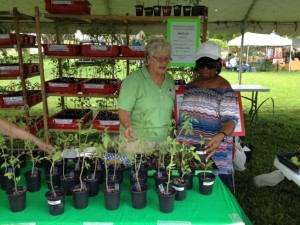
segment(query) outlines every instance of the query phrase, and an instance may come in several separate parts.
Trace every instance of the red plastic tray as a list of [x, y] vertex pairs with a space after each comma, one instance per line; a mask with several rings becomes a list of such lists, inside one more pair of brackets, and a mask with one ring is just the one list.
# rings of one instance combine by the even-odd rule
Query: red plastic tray
[[[20, 107], [24, 106], [24, 102], [22, 92], [20, 91], [6, 91], [8, 92], [0, 93], [0, 107]], [[42, 101], [42, 95], [40, 90], [28, 90], [27, 93], [27, 102], [29, 106], [32, 106]]]
[[90, 14], [91, 4], [86, 0], [45, 0], [45, 9], [50, 13], [60, 13], [79, 14]]
[[145, 57], [145, 46], [120, 46], [121, 51], [119, 52], [121, 52], [121, 56], [126, 56], [126, 57], [130, 56], [135, 57]]
[[[93, 120], [93, 128], [99, 130], [103, 130], [106, 128], [109, 130], [115, 131], [119, 130], [120, 123], [119, 118], [117, 112], [117, 110], [102, 110], [104, 111], [99, 111]], [[108, 118], [106, 118], [110, 116], [113, 115], [112, 117]]]
[[81, 54], [84, 56], [118, 56], [119, 52], [119, 46], [113, 45], [97, 45], [84, 44], [80, 45], [81, 50]]
[[79, 129], [78, 123], [80, 122], [82, 126], [91, 120], [92, 120], [93, 115], [93, 111], [90, 109], [64, 109], [64, 110], [48, 118], [49, 128], [54, 129]]
[[0, 34], [0, 45], [12, 45], [17, 43], [16, 34]]
[[117, 79], [107, 79], [97, 78], [93, 78], [91, 79], [84, 81], [86, 82], [81, 83], [81, 89], [82, 93], [86, 94], [93, 93], [108, 94], [112, 94], [116, 91], [117, 87], [117, 85], [119, 82], [119, 80]]
[[79, 45], [72, 44], [66, 45], [68, 44], [43, 44], [44, 53], [45, 55], [56, 56], [75, 56], [79, 55]]
[[81, 88], [81, 83], [87, 80], [86, 78], [79, 78], [70, 77], [66, 78], [61, 78], [63, 79], [58, 78], [56, 79], [50, 80], [46, 82], [45, 83], [46, 92], [49, 93], [72, 93], [74, 94], [80, 92]]
[[[15, 63], [16, 64], [0, 64], [0, 77], [16, 77], [21, 75], [19, 68], [19, 64]], [[24, 65], [23, 63], [24, 69], [24, 73], [25, 75], [29, 75], [40, 72], [39, 71], [38, 66], [38, 64], [30, 63], [25, 63]]]

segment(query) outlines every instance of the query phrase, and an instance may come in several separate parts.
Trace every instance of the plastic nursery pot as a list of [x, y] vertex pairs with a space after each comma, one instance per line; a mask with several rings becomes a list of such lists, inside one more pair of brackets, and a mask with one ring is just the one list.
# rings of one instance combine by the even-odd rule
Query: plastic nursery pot
[[191, 14], [191, 6], [183, 6], [183, 15], [186, 16], [190, 16]]
[[208, 172], [202, 172], [198, 174], [199, 182], [199, 192], [204, 195], [210, 195], [212, 193], [215, 177], [216, 177], [215, 174]]
[[136, 185], [132, 185], [130, 188], [132, 203], [132, 207], [136, 209], [141, 209], [145, 208], [147, 200], [147, 194], [148, 188], [146, 184], [144, 184], [140, 186], [141, 188], [141, 190], [138, 190]]
[[159, 189], [157, 190], [159, 201], [159, 206], [160, 212], [167, 213], [171, 213], [173, 211], [174, 207], [174, 202], [175, 198], [176, 190], [170, 187], [169, 188], [169, 193], [163, 192], [162, 193]]
[[10, 208], [12, 212], [18, 212], [23, 211], [26, 207], [26, 187], [20, 187], [22, 186], [18, 187], [17, 188], [17, 193], [14, 188], [7, 191], [6, 192], [6, 193], [8, 197]]
[[144, 9], [146, 17], [147, 16], [152, 16], [153, 15], [153, 11], [154, 11], [153, 7], [145, 7]]
[[60, 177], [60, 181], [62, 190], [65, 192], [66, 196], [70, 196], [72, 195], [72, 191], [71, 191], [74, 185], [75, 186], [78, 182], [78, 177], [74, 174], [68, 173], [70, 174], [66, 174], [63, 176], [62, 174]]
[[59, 189], [55, 190], [55, 195], [51, 190], [45, 193], [45, 197], [47, 198], [49, 209], [49, 213], [52, 215], [59, 215], [63, 213], [64, 213], [65, 201], [65, 192], [62, 190], [57, 190]]
[[161, 6], [159, 5], [155, 5], [154, 7], [153, 5], [154, 12], [154, 16], [161, 16]]
[[136, 15], [137, 16], [143, 16], [143, 14], [144, 6], [142, 5], [135, 5]]
[[109, 190], [104, 189], [103, 191], [104, 195], [105, 204], [105, 208], [109, 210], [115, 210], [119, 208], [120, 204], [120, 190], [110, 188]]
[[27, 189], [30, 192], [34, 192], [40, 190], [41, 184], [41, 176], [42, 172], [39, 170], [35, 170], [34, 169], [33, 174], [31, 170], [25, 172], [24, 175], [26, 181]]
[[175, 5], [174, 4], [173, 9], [174, 16], [181, 16], [181, 10], [182, 6], [180, 5]]
[[83, 209], [87, 207], [88, 205], [89, 193], [89, 189], [85, 186], [84, 185], [80, 191], [80, 184], [73, 186], [72, 191], [73, 200], [74, 208], [79, 209]]
[[87, 175], [83, 177], [83, 179], [87, 186], [89, 190], [89, 197], [93, 197], [97, 195], [98, 195], [99, 191], [99, 183], [100, 185], [99, 180], [100, 178], [97, 174], [93, 179], [93, 176], [91, 175]]
[[186, 179], [180, 180], [182, 179], [176, 178], [174, 180], [173, 178], [172, 185], [172, 189], [173, 187], [176, 191], [175, 198], [175, 200], [180, 201], [185, 200], [186, 198], [186, 194], [188, 182], [188, 180]]

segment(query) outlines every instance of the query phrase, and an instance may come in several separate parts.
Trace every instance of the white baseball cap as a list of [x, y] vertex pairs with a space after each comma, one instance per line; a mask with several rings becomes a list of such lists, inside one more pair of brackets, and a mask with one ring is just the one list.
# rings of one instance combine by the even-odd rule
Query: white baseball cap
[[218, 45], [213, 42], [209, 41], [203, 43], [201, 43], [200, 47], [199, 47], [197, 52], [195, 56], [195, 61], [203, 57], [207, 57], [212, 59], [214, 60], [218, 60], [216, 59], [221, 58], [221, 49]]

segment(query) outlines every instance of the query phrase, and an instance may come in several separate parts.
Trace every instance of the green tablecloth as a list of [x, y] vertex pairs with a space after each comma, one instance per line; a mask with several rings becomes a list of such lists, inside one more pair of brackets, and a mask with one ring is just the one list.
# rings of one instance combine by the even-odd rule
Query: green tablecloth
[[[198, 190], [198, 178], [194, 176], [194, 184], [193, 189], [188, 191], [186, 200], [182, 201], [175, 201], [173, 212], [168, 214], [160, 213], [159, 208], [158, 197], [154, 189], [155, 183], [153, 177], [148, 177], [148, 185], [149, 189], [147, 197], [147, 204], [146, 208], [139, 210], [132, 208], [131, 203], [131, 196], [129, 190], [129, 186], [128, 171], [126, 171], [122, 185], [121, 200], [121, 204], [119, 209], [111, 211], [105, 209], [103, 193], [102, 191], [104, 184], [100, 184], [100, 190], [97, 196], [89, 198], [89, 204], [87, 208], [79, 210], [73, 207], [73, 203], [72, 196], [66, 196], [65, 210], [63, 214], [57, 216], [53, 216], [49, 214], [47, 201], [43, 194], [48, 190], [45, 180], [45, 174], [42, 178], [43, 183], [41, 190], [37, 192], [27, 192], [27, 203], [26, 208], [23, 212], [12, 213], [9, 208], [9, 203], [4, 191], [0, 191], [0, 225], [6, 224], [57, 225], [125, 225], [127, 224], [158, 225], [168, 224], [171, 225], [186, 225], [191, 224], [195, 225], [210, 224], [251, 224], [250, 219], [246, 216], [233, 195], [224, 186], [218, 178], [216, 179], [212, 195], [206, 196], [200, 194]], [[22, 169], [22, 174], [25, 170], [26, 169]], [[24, 183], [24, 177], [21, 183]]]

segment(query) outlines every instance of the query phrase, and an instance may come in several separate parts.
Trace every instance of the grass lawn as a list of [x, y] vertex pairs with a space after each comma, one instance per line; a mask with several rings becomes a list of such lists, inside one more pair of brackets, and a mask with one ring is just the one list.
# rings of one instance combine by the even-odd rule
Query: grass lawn
[[[245, 118], [245, 124], [246, 134], [244, 142], [253, 146], [252, 160], [246, 164], [246, 170], [241, 172], [237, 171], [235, 175], [236, 193], [236, 197], [240, 204], [254, 224], [263, 225], [285, 225], [300, 225], [300, 217], [299, 210], [300, 206], [299, 197], [299, 187], [291, 181], [287, 182], [284, 187], [287, 190], [294, 193], [298, 193], [298, 196], [285, 192], [281, 193], [279, 199], [277, 192], [279, 185], [272, 187], [255, 187], [252, 182], [253, 177], [261, 174], [273, 172], [276, 169], [273, 164], [276, 153], [297, 151], [300, 145], [299, 139], [300, 129], [299, 123], [300, 119], [300, 101], [299, 97], [300, 73], [292, 72], [259, 72], [255, 73], [244, 73], [242, 77], [242, 84], [257, 84], [271, 88], [269, 92], [259, 92], [258, 103], [271, 96], [275, 102], [275, 112], [273, 116], [271, 101], [266, 101], [264, 105], [260, 108], [258, 118], [251, 124], [249, 119], [248, 112], [250, 108], [250, 101], [243, 99], [243, 106]], [[237, 74], [232, 72], [224, 72], [223, 76], [227, 78], [232, 84], [238, 83]], [[250, 93], [242, 93], [250, 98]]]
[[[241, 172], [237, 171], [235, 175], [236, 193], [236, 198], [254, 225], [300, 225], [300, 215], [299, 211], [300, 207], [299, 195], [296, 197], [289, 193], [283, 192], [278, 199], [277, 190], [279, 186], [271, 187], [257, 187], [253, 185], [252, 180], [254, 176], [271, 172], [275, 170], [273, 163], [276, 153], [285, 152], [292, 152], [297, 150], [300, 144], [299, 140], [300, 128], [300, 100], [299, 96], [300, 72], [255, 72], [251, 73], [244, 73], [242, 77], [242, 84], [257, 84], [271, 88], [269, 92], [260, 92], [258, 98], [259, 103], [267, 98], [272, 97], [275, 102], [275, 112], [273, 116], [271, 101], [266, 101], [259, 111], [258, 118], [251, 123], [248, 113], [250, 107], [250, 103], [247, 99], [242, 99], [245, 122], [246, 135], [243, 139], [243, 144], [249, 144], [253, 146], [252, 160], [246, 164], [246, 170]], [[58, 105], [58, 98], [52, 97], [48, 99], [50, 115], [59, 110]], [[238, 73], [223, 71], [222, 75], [229, 80], [231, 84], [238, 84]], [[299, 187], [292, 182], [287, 182], [284, 187], [288, 190], [299, 194]], [[38, 115], [42, 114], [42, 103], [32, 108], [32, 113]], [[45, 64], [45, 68], [46, 80], [52, 79], [51, 75], [51, 68]], [[1, 119], [11, 111], [1, 110]], [[32, 82], [39, 82], [39, 77], [31, 78]], [[242, 92], [243, 96], [251, 97], [251, 93]], [[73, 101], [74, 106], [79, 103]]]

